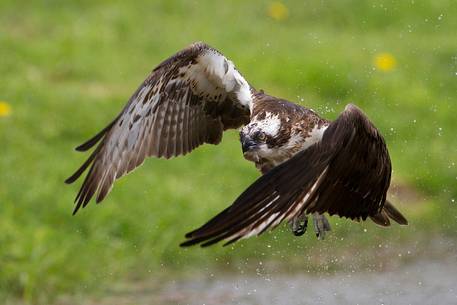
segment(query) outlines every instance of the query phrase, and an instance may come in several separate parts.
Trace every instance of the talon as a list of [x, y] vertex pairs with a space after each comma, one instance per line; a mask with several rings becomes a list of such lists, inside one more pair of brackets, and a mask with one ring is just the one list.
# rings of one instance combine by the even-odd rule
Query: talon
[[329, 223], [325, 216], [314, 212], [313, 217], [313, 223], [316, 236], [319, 240], [323, 240], [325, 238], [326, 232], [331, 231], [331, 228]]
[[298, 237], [299, 236], [301, 236], [307, 231], [303, 229], [301, 229], [293, 231], [293, 234]]
[[303, 214], [299, 216], [292, 219], [292, 220], [290, 223], [291, 229], [294, 235], [297, 236], [301, 236], [305, 233], [307, 229], [308, 220], [307, 216]]

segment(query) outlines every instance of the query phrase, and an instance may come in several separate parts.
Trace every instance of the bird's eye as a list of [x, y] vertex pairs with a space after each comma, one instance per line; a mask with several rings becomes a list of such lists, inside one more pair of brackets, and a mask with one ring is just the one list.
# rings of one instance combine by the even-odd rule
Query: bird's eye
[[266, 138], [266, 134], [262, 132], [257, 132], [255, 135], [255, 139], [259, 141], [264, 141]]

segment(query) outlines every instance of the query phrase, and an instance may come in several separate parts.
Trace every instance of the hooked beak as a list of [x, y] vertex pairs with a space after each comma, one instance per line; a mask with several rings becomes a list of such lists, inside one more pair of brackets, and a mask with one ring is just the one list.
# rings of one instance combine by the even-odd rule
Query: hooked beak
[[243, 153], [249, 152], [250, 151], [254, 149], [257, 145], [255, 142], [250, 139], [244, 138], [242, 141], [242, 149]]

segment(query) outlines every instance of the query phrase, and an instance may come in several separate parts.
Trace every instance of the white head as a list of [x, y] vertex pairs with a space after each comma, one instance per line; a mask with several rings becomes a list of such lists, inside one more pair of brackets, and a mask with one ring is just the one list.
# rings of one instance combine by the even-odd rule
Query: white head
[[246, 159], [256, 162], [264, 157], [268, 157], [277, 151], [276, 140], [279, 134], [281, 126], [281, 121], [278, 115], [274, 115], [268, 112], [262, 118], [261, 120], [257, 120], [257, 116], [247, 125], [242, 128], [240, 132], [240, 141], [242, 145], [243, 153]]

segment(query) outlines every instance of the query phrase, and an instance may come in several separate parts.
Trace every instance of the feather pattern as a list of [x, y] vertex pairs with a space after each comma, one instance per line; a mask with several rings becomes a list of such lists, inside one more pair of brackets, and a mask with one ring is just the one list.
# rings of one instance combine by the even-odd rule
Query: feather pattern
[[[96, 194], [96, 201], [101, 202], [110, 191], [115, 180], [130, 172], [143, 163], [146, 157], [151, 156], [169, 158], [186, 154], [204, 143], [218, 144], [224, 130], [224, 111], [238, 111], [240, 115], [236, 119], [236, 123], [227, 122], [227, 127], [236, 128], [248, 122], [252, 99], [250, 92], [253, 90], [229, 60], [216, 50], [203, 43], [196, 43], [172, 56], [154, 69], [133, 95], [118, 117], [98, 134], [77, 148], [78, 151], [85, 151], [98, 144], [97, 147], [87, 160], [66, 182], [71, 183], [75, 181], [89, 168], [88, 173], [75, 200], [76, 205], [74, 213], [81, 207], [85, 207], [92, 197]], [[210, 131], [220, 136], [210, 137], [208, 127], [215, 120], [223, 124], [217, 125], [218, 129]], [[217, 109], [209, 114], [206, 109]], [[231, 106], [226, 108], [227, 103]]]
[[281, 221], [290, 219], [302, 213], [330, 213], [356, 220], [364, 220], [368, 217], [374, 217], [375, 222], [387, 225], [388, 217], [406, 225], [406, 219], [391, 208], [385, 211], [386, 194], [390, 184], [391, 164], [384, 140], [377, 130], [361, 111], [353, 105], [348, 105], [343, 113], [325, 131], [321, 140], [295, 155], [289, 160], [275, 167], [266, 174], [262, 176], [237, 198], [233, 204], [200, 228], [187, 234], [187, 240], [181, 246], [199, 245], [208, 246], [223, 240], [228, 244], [240, 239], [260, 234], [277, 226]]
[[378, 225], [389, 226], [391, 220], [401, 224], [407, 224], [407, 220], [386, 198], [391, 176], [391, 162], [383, 137], [365, 115], [355, 105], [348, 105], [335, 121], [331, 122], [320, 117], [312, 110], [266, 94], [251, 87], [231, 62], [216, 50], [203, 43], [196, 43], [170, 57], [156, 67], [131, 97], [118, 116], [107, 126], [87, 141], [76, 148], [77, 151], [86, 151], [95, 147], [89, 158], [65, 181], [72, 184], [87, 170], [87, 174], [76, 197], [74, 213], [87, 205], [94, 196], [98, 204], [109, 194], [115, 181], [138, 167], [150, 156], [169, 158], [187, 154], [204, 143], [219, 144], [224, 130], [245, 126], [239, 131], [244, 157], [253, 162], [263, 175], [243, 192], [234, 203], [198, 229], [188, 233], [182, 247], [197, 244], [208, 246], [223, 240], [228, 244], [241, 239], [261, 234], [277, 226], [284, 221], [293, 221], [307, 214], [320, 215], [326, 213], [359, 221], [370, 218]]

